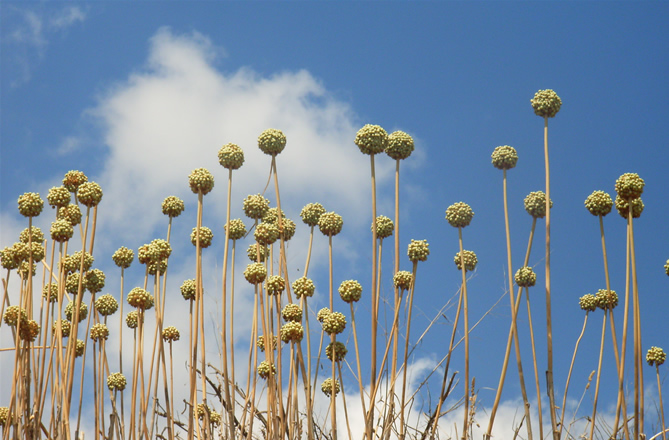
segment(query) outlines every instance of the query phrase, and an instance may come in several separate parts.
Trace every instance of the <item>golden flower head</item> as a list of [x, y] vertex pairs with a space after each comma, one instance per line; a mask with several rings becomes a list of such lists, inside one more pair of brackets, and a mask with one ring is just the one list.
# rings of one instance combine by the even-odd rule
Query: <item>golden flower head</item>
[[278, 275], [272, 275], [267, 278], [266, 285], [266, 290], [268, 295], [281, 295], [285, 289], [285, 282], [284, 278]]
[[107, 340], [109, 335], [109, 330], [107, 326], [103, 323], [97, 323], [92, 326], [90, 330], [90, 338], [95, 342], [102, 340]]
[[396, 131], [387, 136], [387, 145], [385, 149], [386, 154], [393, 159], [398, 160], [402, 160], [408, 158], [414, 150], [414, 142], [412, 137], [403, 131]]
[[615, 189], [619, 197], [623, 199], [632, 199], [639, 198], [643, 192], [645, 184], [644, 180], [635, 173], [625, 173], [618, 178], [615, 183]]
[[303, 313], [302, 308], [298, 305], [294, 303], [286, 304], [282, 310], [282, 316], [285, 321], [290, 321], [301, 322]]
[[161, 206], [163, 214], [171, 218], [178, 217], [185, 209], [185, 205], [183, 200], [175, 196], [169, 196], [164, 199]]
[[[476, 266], [478, 261], [476, 255], [473, 251], [463, 250], [462, 257], [463, 262], [464, 260], [465, 271], [473, 271]], [[462, 270], [461, 261], [461, 255], [459, 251], [454, 257], [454, 261], [458, 270]]]
[[392, 235], [394, 230], [394, 222], [388, 217], [381, 215], [376, 217], [376, 221], [371, 225], [372, 231], [376, 224], [376, 234], [377, 238], [382, 239], [386, 238]]
[[257, 242], [262, 245], [271, 245], [279, 239], [279, 230], [274, 224], [262, 222], [256, 226], [254, 233], [254, 237]]
[[613, 205], [613, 201], [610, 195], [606, 192], [597, 190], [587, 197], [585, 201], [585, 206], [592, 215], [599, 216], [599, 215], [604, 216], [611, 212]]
[[[199, 233], [200, 247], [204, 249], [204, 248], [208, 248], [211, 244], [214, 236], [210, 228], [204, 226], [200, 228]], [[197, 228], [193, 228], [190, 238], [191, 242], [194, 246], [197, 246]]]
[[126, 317], [126, 325], [131, 329], [136, 329], [141, 318], [142, 323], [144, 319], [143, 313], [141, 316], [136, 309], [133, 311], [129, 312]]
[[383, 152], [388, 147], [388, 136], [386, 131], [381, 126], [368, 124], [360, 129], [356, 134], [355, 143], [363, 154], [371, 155]]
[[[231, 219], [230, 222], [230, 229], [228, 233], [230, 240], [238, 240], [244, 237], [247, 233], [245, 225], [241, 219]], [[227, 223], [225, 227], [227, 230]]]
[[[67, 304], [64, 311], [66, 319], [72, 323], [74, 316], [73, 316], [75, 303], [76, 302], [72, 301]], [[78, 318], [78, 322], [80, 322], [87, 318], [88, 314], [88, 306], [82, 300], [79, 310]]]
[[358, 281], [354, 280], [346, 280], [341, 283], [338, 289], [341, 298], [344, 302], [349, 303], [356, 302], [360, 300], [362, 292], [362, 286]]
[[39, 215], [43, 210], [44, 202], [38, 193], [28, 192], [30, 193], [25, 193], [18, 198], [18, 209], [21, 215], [28, 217], [35, 217]]
[[244, 275], [247, 281], [252, 284], [258, 284], [262, 283], [265, 279], [267, 275], [267, 271], [265, 267], [262, 263], [250, 263], [244, 272]]
[[305, 224], [312, 227], [317, 226], [321, 215], [326, 212], [325, 208], [319, 203], [310, 203], [305, 205], [301, 211], [300, 216]]
[[172, 326], [167, 326], [169, 327], [164, 328], [162, 332], [162, 337], [165, 342], [171, 342], [178, 341], [180, 338], [180, 333], [179, 331], [176, 327]]
[[52, 283], [47, 283], [43, 288], [43, 297], [50, 303], [54, 303], [57, 301], [58, 297], [58, 284], [55, 282], [50, 282]]
[[69, 222], [73, 226], [79, 225], [81, 223], [82, 215], [81, 210], [78, 205], [72, 204], [67, 205], [67, 206], [59, 208], [58, 211], [57, 219], [61, 220], [65, 220]]
[[104, 288], [105, 284], [105, 275], [103, 271], [99, 269], [94, 269], [86, 273], [86, 287], [88, 291], [94, 294], [98, 293]]
[[185, 300], [194, 300], [196, 296], [196, 284], [194, 279], [186, 279], [182, 284], [180, 288], [181, 293]]
[[218, 152], [218, 156], [220, 165], [230, 170], [235, 170], [240, 168], [244, 162], [244, 154], [242, 149], [237, 145], [233, 143], [228, 143], [222, 147]]
[[79, 293], [79, 285], [81, 282], [81, 290], [82, 292], [87, 288], [86, 283], [86, 277], [82, 277], [79, 272], [73, 272], [68, 275], [66, 279], [65, 287], [65, 291], [69, 293], [74, 295]]
[[247, 255], [251, 262], [264, 262], [269, 254], [269, 250], [267, 246], [263, 245], [259, 245], [258, 243], [253, 243], [249, 245], [247, 251]]
[[57, 242], [61, 243], [69, 240], [74, 235], [74, 230], [72, 225], [69, 221], [65, 220], [56, 220], [51, 224], [50, 233], [52, 239]]
[[[615, 205], [618, 212], [620, 216], [627, 220], [629, 211], [629, 204], [627, 200], [617, 196], [615, 200]], [[643, 211], [645, 206], [641, 198], [632, 199], [632, 218], [639, 218]]]
[[[546, 194], [542, 191], [535, 191], [537, 192], [532, 192], [527, 195], [524, 200], [525, 209], [532, 217], [537, 218], [541, 218], [545, 217], [546, 213]], [[552, 199], [550, 203], [551, 209], [553, 205]]]
[[498, 169], [505, 170], [511, 169], [515, 167], [518, 160], [518, 156], [516, 150], [510, 146], [506, 145], [504, 146], [499, 146], [495, 148], [491, 156], [493, 166]]
[[290, 321], [282, 325], [280, 332], [280, 336], [282, 341], [287, 343], [290, 342], [301, 342], [304, 333], [302, 324], [300, 322]]
[[105, 316], [109, 316], [113, 314], [117, 311], [119, 305], [117, 300], [110, 294], [104, 294], [96, 299], [94, 304], [96, 309], [100, 315]]
[[80, 357], [84, 354], [85, 348], [85, 344], [83, 340], [77, 339], [75, 346], [75, 357]]
[[618, 296], [616, 292], [612, 290], [608, 291], [605, 289], [599, 289], [595, 296], [597, 302], [597, 306], [603, 310], [615, 308], [618, 304]]
[[303, 276], [303, 277], [297, 279], [292, 283], [292, 287], [295, 294], [299, 300], [302, 296], [310, 297], [314, 295], [315, 290], [315, 286], [312, 280]]
[[516, 284], [520, 287], [531, 287], [535, 285], [537, 277], [532, 268], [528, 266], [521, 267], [516, 273], [515, 278]]
[[88, 182], [88, 178], [83, 172], [76, 170], [71, 170], [66, 173], [63, 180], [63, 185], [68, 191], [72, 193], [76, 193], [80, 185], [84, 183]]
[[321, 215], [318, 223], [319, 229], [324, 235], [329, 236], [334, 236], [340, 233], [343, 227], [343, 218], [339, 215], [334, 212], [326, 212]]
[[26, 323], [28, 319], [26, 310], [16, 305], [6, 307], [3, 317], [4, 322], [8, 325], [14, 327], [16, 327], [20, 320], [22, 326]]
[[262, 132], [258, 138], [258, 145], [261, 150], [266, 154], [274, 156], [282, 152], [285, 147], [286, 143], [286, 137], [281, 130], [274, 129], [270, 128]]
[[91, 208], [97, 206], [100, 202], [102, 198], [103, 194], [101, 187], [95, 182], [85, 182], [80, 185], [77, 190], [77, 200], [85, 206]]
[[247, 196], [243, 202], [243, 209], [246, 216], [252, 219], [258, 220], [263, 218], [269, 208], [269, 200], [268, 200], [260, 194]]
[[472, 208], [467, 204], [463, 202], [458, 202], [449, 206], [446, 211], [446, 219], [451, 226], [458, 228], [463, 228], [469, 225], [474, 215]]
[[21, 339], [27, 342], [32, 342], [36, 339], [39, 334], [41, 329], [39, 324], [34, 320], [28, 320], [25, 324], [21, 326], [20, 331], [20, 335]]
[[124, 269], [130, 267], [134, 259], [134, 254], [133, 250], [123, 246], [117, 250], [112, 256], [113, 262], [119, 267]]
[[42, 243], [44, 240], [44, 235], [40, 228], [36, 226], [31, 226], [30, 228], [26, 228], [20, 233], [19, 237], [19, 241], [28, 244], [30, 240], [34, 243]]
[[322, 323], [323, 331], [329, 334], [339, 334], [343, 332], [346, 326], [346, 318], [342, 313], [338, 312], [330, 312], [324, 319]]
[[146, 310], [151, 309], [154, 305], [154, 298], [149, 292], [142, 288], [136, 287], [131, 290], [128, 294], [127, 298], [128, 304], [141, 310]]
[[348, 351], [346, 347], [341, 341], [336, 341], [327, 345], [325, 350], [327, 358], [332, 361], [334, 357], [335, 362], [343, 361]]
[[322, 323], [324, 322], [324, 320], [333, 312], [328, 308], [322, 308], [318, 311], [317, 316], [317, 320]]
[[333, 383], [332, 378], [328, 378], [323, 381], [321, 386], [321, 390], [326, 396], [331, 397], [333, 387], [334, 387], [335, 392], [335, 396], [336, 395], [341, 391], [339, 380], [335, 379], [334, 384], [334, 386]]
[[408, 271], [398, 271], [393, 277], [393, 282], [394, 286], [401, 290], [409, 290], [413, 281], [413, 274]]
[[59, 208], [64, 207], [69, 205], [71, 200], [71, 195], [69, 190], [63, 186], [58, 187], [52, 187], [48, 192], [47, 201], [51, 207], [55, 208]]
[[107, 379], [107, 386], [110, 391], [123, 391], [127, 384], [127, 382], [125, 377], [122, 373], [116, 372], [109, 375]]
[[554, 117], [560, 110], [562, 102], [558, 95], [552, 89], [548, 89], [544, 90], [540, 90], [536, 92], [533, 99], [530, 100], [535, 114], [541, 117]]
[[192, 192], [196, 194], [200, 192], [205, 195], [212, 191], [214, 187], [214, 177], [207, 169], [203, 168], [198, 168], [193, 170], [189, 176], [189, 185]]
[[587, 312], [591, 312], [596, 310], [598, 306], [598, 302], [596, 296], [592, 294], [587, 294], [579, 298], [579, 305], [581, 309]]
[[269, 374], [275, 374], [276, 370], [273, 364], [270, 364], [270, 363], [266, 361], [262, 361], [258, 366], [257, 368], [258, 374], [261, 378], [266, 379], [271, 375]]
[[654, 365], [659, 366], [665, 362], [666, 358], [666, 354], [663, 349], [659, 347], [653, 346], [648, 350], [646, 358], [647, 361], [650, 366]]
[[426, 240], [416, 240], [412, 239], [410, 244], [408, 246], [408, 254], [409, 260], [413, 262], [422, 261], [426, 261], [429, 254], [429, 245]]

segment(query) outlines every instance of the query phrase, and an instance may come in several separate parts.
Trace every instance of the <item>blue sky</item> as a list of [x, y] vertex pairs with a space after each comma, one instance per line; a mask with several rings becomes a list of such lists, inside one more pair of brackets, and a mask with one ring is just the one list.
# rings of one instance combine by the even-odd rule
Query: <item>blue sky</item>
[[[549, 121], [552, 187], [552, 265], [556, 384], [559, 397], [583, 318], [577, 298], [605, 287], [598, 224], [582, 205], [594, 189], [614, 193], [614, 180], [624, 172], [637, 172], [647, 182], [643, 197], [646, 208], [635, 229], [645, 346], [669, 346], [668, 302], [669, 281], [662, 267], [669, 256], [667, 118], [669, 53], [666, 29], [669, 7], [667, 2], [255, 2], [5, 2], [1, 4], [0, 197], [1, 247], [11, 244], [25, 224], [16, 211], [16, 197], [29, 190], [45, 195], [69, 169], [79, 169], [104, 186], [99, 243], [96, 247], [96, 266], [108, 271], [109, 291], [118, 294], [110, 254], [121, 245], [134, 248], [164, 234], [166, 222], [159, 209], [163, 198], [174, 193], [187, 200], [187, 211], [176, 228], [186, 237], [194, 225], [195, 199], [187, 188], [187, 175], [193, 167], [207, 167], [216, 175], [217, 187], [206, 201], [205, 221], [222, 237], [226, 175], [216, 162], [216, 151], [227, 142], [238, 143], [247, 153], [247, 162], [233, 179], [233, 217], [241, 216], [241, 198], [263, 190], [269, 162], [256, 148], [255, 139], [265, 127], [282, 129], [288, 137], [287, 149], [278, 159], [284, 209], [295, 221], [303, 204], [318, 201], [344, 216], [344, 232], [335, 241], [335, 282], [356, 277], [369, 291], [369, 163], [353, 143], [355, 132], [367, 122], [413, 135], [417, 151], [402, 164], [402, 257], [409, 239], [428, 239], [431, 255], [418, 269], [412, 341], [458, 289], [460, 275], [451, 262], [457, 248], [457, 232], [444, 221], [444, 210], [457, 200], [469, 203], [477, 215], [464, 233], [465, 248], [476, 251], [480, 264], [469, 285], [472, 321], [490, 309], [505, 291], [506, 260], [500, 171], [490, 165], [491, 150], [500, 145], [514, 145], [520, 157], [517, 168], [508, 172], [514, 266], [521, 265], [531, 221], [521, 205], [526, 193], [544, 189], [543, 120], [533, 114], [529, 101], [538, 89], [553, 88], [564, 102], [560, 113]], [[472, 334], [472, 363], [483, 411], [492, 404], [509, 323], [508, 300], [505, 296]], [[624, 292], [625, 222], [614, 212], [605, 221], [613, 290]], [[601, 312], [590, 320], [569, 395], [577, 400], [597, 360]], [[418, 347], [415, 360], [429, 364], [444, 355], [443, 338], [450, 328], [442, 318]], [[392, 162], [379, 159], [380, 214], [392, 215]], [[543, 289], [534, 288], [533, 313], [541, 363], [545, 363]], [[303, 267], [307, 229], [303, 228], [289, 248], [290, 273], [296, 279]], [[184, 267], [169, 273], [174, 290], [190, 275], [186, 256], [194, 251], [186, 239], [174, 240]], [[327, 293], [326, 240], [319, 236], [313, 276]], [[219, 292], [222, 238], [208, 256], [210, 291]], [[543, 284], [543, 233], [538, 229], [532, 260]], [[510, 403], [519, 397], [517, 374], [510, 367], [504, 397]], [[614, 383], [611, 346], [608, 341], [603, 380]], [[526, 343], [525, 377], [532, 378], [529, 350]], [[52, 213], [45, 209], [42, 228], [48, 229]], [[390, 273], [391, 246], [386, 246], [386, 273]], [[607, 403], [614, 399], [608, 385], [602, 393]], [[645, 370], [652, 396], [652, 369]]]

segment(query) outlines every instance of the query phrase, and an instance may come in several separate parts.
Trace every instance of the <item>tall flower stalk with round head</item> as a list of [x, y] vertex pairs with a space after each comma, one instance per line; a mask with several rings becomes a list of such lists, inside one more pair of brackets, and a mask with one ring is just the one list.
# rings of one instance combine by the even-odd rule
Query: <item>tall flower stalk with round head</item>
[[550, 200], [550, 176], [548, 142], [548, 118], [554, 118], [561, 108], [562, 102], [558, 95], [551, 89], [539, 90], [531, 101], [532, 108], [537, 116], [543, 117], [544, 121], [544, 141], [546, 196], [546, 243], [545, 266], [546, 288], [546, 308], [547, 330], [547, 370], [546, 374], [547, 386], [550, 407], [551, 421], [554, 439], [559, 440], [559, 432], [557, 426], [553, 379], [553, 355], [551, 305], [550, 248], [550, 210], [548, 204]]
[[663, 403], [661, 389], [661, 383], [660, 379], [659, 366], [665, 362], [666, 358], [666, 354], [663, 349], [659, 347], [653, 346], [648, 351], [646, 355], [646, 360], [650, 366], [656, 366], [656, 371], [657, 381], [659, 397], [660, 415], [662, 427], [662, 439], [667, 440], [664, 416]]

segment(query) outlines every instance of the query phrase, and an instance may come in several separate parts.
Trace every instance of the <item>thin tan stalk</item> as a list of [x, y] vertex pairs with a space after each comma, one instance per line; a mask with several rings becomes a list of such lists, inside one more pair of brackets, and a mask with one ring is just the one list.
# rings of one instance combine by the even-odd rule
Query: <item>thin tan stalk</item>
[[[406, 403], [406, 388], [408, 365], [409, 343], [409, 339], [413, 306], [413, 302], [418, 261], [413, 261], [412, 277], [413, 281], [410, 289], [408, 299], [406, 331], [404, 352], [403, 369], [402, 389], [400, 409], [400, 437], [403, 438], [406, 434], [406, 427], [404, 423], [404, 415]], [[468, 343], [468, 336], [466, 339]]]
[[[630, 251], [629, 226], [627, 226], [626, 247], [626, 267], [625, 290], [625, 297], [623, 325], [620, 358], [618, 372], [619, 386], [618, 390], [617, 407], [612, 436], [613, 435], [617, 434], [620, 417], [620, 411], [624, 401], [623, 382], [623, 378], [625, 366], [625, 359], [627, 344], [627, 339], [629, 316], [630, 287]], [[622, 427], [628, 430], [626, 417]], [[628, 439], [630, 438], [628, 434]]]
[[[223, 384], [225, 394], [227, 413], [229, 432], [230, 439], [234, 439], [234, 425], [235, 399], [231, 397], [227, 353], [227, 337], [226, 333], [227, 319], [227, 272], [228, 260], [229, 238], [231, 202], [232, 168], [229, 167], [226, 206], [226, 222], [223, 260], [222, 289], [222, 314], [221, 333], [222, 351], [221, 349], [222, 359]], [[231, 335], [230, 345], [231, 343], [231, 356], [234, 356], [234, 343]], [[232, 336], [232, 322], [229, 327]], [[233, 390], [235, 386], [233, 378], [232, 382]], [[231, 299], [235, 292], [231, 291]], [[232, 367], [234, 376], [234, 361]], [[231, 320], [233, 315], [231, 313]]]
[[633, 198], [628, 198], [628, 228], [630, 248], [632, 284], [634, 327], [634, 348], [635, 370], [635, 439], [644, 434], [644, 417], [643, 364], [639, 299], [636, 269], [636, 260], [633, 225]]
[[659, 397], [660, 415], [662, 427], [662, 436], [663, 440], [667, 440], [666, 433], [665, 420], [663, 406], [662, 394], [661, 389], [661, 385], [659, 369], [659, 366], [656, 362], [656, 373]]
[[351, 440], [354, 438], [352, 434], [348, 414], [345, 393], [344, 386], [343, 377], [341, 369], [341, 363], [338, 361], [337, 365], [339, 376], [340, 387], [342, 396], [345, 419], [348, 433], [348, 439]]
[[607, 307], [604, 310], [604, 314], [602, 324], [602, 331], [600, 345], [600, 351], [599, 356], [595, 390], [593, 405], [593, 411], [590, 422], [590, 432], [588, 440], [593, 440], [596, 418], [596, 414], [601, 373], [602, 362], [605, 338], [606, 324], [607, 314], [611, 309]]
[[561, 416], [560, 417], [560, 437], [564, 426], [564, 419], [566, 407], [566, 402], [570, 380], [574, 365], [576, 356], [579, 346], [581, 340], [584, 334], [586, 327], [588, 319], [589, 311], [586, 311], [583, 325], [582, 330], [576, 342], [566, 382], [563, 396]]
[[[370, 371], [370, 385], [371, 389], [376, 389], [377, 361], [376, 350], [377, 352], [377, 338], [378, 312], [375, 307], [372, 307], [371, 316], [371, 348]], [[376, 297], [378, 279], [376, 278], [377, 270], [377, 233], [376, 228], [372, 228], [372, 281], [371, 289], [372, 295], [371, 302], [373, 306], [379, 302]], [[372, 223], [377, 219], [376, 205], [376, 187], [374, 154], [370, 154], [371, 180], [372, 212]], [[369, 411], [367, 418], [366, 432], [368, 439], [372, 440], [372, 426], [374, 415], [374, 402], [370, 400]]]
[[350, 304], [349, 302], [350, 307], [351, 317], [351, 322], [354, 339], [355, 352], [356, 356], [357, 375], [362, 408], [363, 414], [366, 414], [366, 406], [364, 396], [364, 386], [362, 382], [362, 377], [360, 360], [359, 347], [356, 327], [354, 310], [352, 301]]
[[536, 347], [533, 328], [530, 303], [529, 290], [526, 286], [525, 292], [528, 316], [528, 322], [532, 349], [533, 363], [535, 378], [535, 385], [537, 393], [537, 404], [540, 439], [543, 439], [543, 422], [541, 398], [541, 394], [539, 376], [537, 362]]
[[[466, 280], [466, 270], [464, 260], [464, 251], [462, 239], [462, 228], [458, 227], [459, 238], [460, 260], [462, 280], [462, 286], [461, 288], [463, 299], [464, 330], [465, 334], [465, 375], [464, 380], [465, 388], [463, 434], [462, 440], [467, 440], [467, 432], [469, 412], [469, 400], [467, 397], [469, 394], [469, 338], [468, 305], [468, 300]], [[415, 268], [416, 263], [414, 263], [414, 272]]]

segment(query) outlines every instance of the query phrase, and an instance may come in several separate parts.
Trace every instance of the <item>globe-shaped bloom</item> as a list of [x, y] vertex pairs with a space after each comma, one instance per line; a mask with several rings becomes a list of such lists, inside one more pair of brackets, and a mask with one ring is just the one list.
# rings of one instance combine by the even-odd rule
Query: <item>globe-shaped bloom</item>
[[319, 203], [310, 203], [305, 205], [301, 211], [300, 216], [305, 224], [312, 227], [317, 226], [321, 215], [326, 212], [325, 208]]
[[327, 345], [325, 350], [327, 358], [332, 361], [334, 357], [334, 362], [340, 362], [344, 359], [348, 351], [346, 347], [341, 341], [336, 341]]
[[446, 211], [446, 219], [450, 225], [457, 228], [461, 228], [465, 227], [469, 225], [473, 217], [474, 213], [471, 207], [467, 204], [463, 202], [458, 202], [449, 206]]
[[130, 267], [134, 259], [134, 251], [126, 247], [123, 246], [117, 250], [112, 256], [114, 263], [119, 267], [124, 269]]
[[[546, 215], [546, 194], [542, 191], [535, 191], [537, 192], [532, 192], [527, 195], [524, 200], [524, 205], [527, 212], [534, 218], [544, 218]], [[553, 205], [552, 199], [550, 203], [551, 209]]]
[[[247, 233], [245, 225], [241, 219], [231, 219], [230, 222], [230, 228], [228, 234], [230, 240], [238, 240], [244, 237]], [[226, 224], [225, 228], [228, 229], [228, 225]]]
[[103, 323], [97, 323], [92, 326], [90, 330], [90, 338], [95, 342], [103, 340], [107, 340], [109, 335], [109, 330], [107, 326]]
[[519, 269], [516, 273], [514, 278], [516, 283], [519, 287], [531, 287], [535, 285], [536, 281], [536, 275], [532, 269], [532, 268], [528, 266], [524, 266]]
[[386, 154], [393, 159], [398, 160], [402, 160], [408, 158], [414, 150], [414, 142], [412, 137], [403, 131], [396, 131], [387, 136], [387, 141], [388, 143], [385, 149]]
[[94, 269], [86, 273], [86, 287], [88, 291], [94, 294], [98, 293], [104, 288], [105, 284], [105, 275], [103, 271], [99, 269]]
[[30, 228], [26, 228], [20, 233], [19, 237], [19, 241], [27, 244], [31, 241], [34, 243], [42, 243], [44, 240], [44, 235], [40, 228], [36, 226], [31, 226]]
[[267, 246], [263, 245], [259, 245], [258, 243], [252, 243], [247, 250], [247, 255], [251, 262], [257, 262], [266, 262], [265, 261], [269, 254], [269, 250]]
[[[204, 249], [209, 247], [212, 243], [214, 235], [210, 228], [204, 226], [200, 228], [199, 233], [200, 247]], [[197, 228], [193, 228], [190, 238], [191, 242], [194, 246], [197, 246]]]
[[606, 192], [597, 190], [588, 196], [585, 201], [585, 206], [592, 215], [599, 216], [599, 215], [604, 216], [611, 212], [613, 205], [613, 201], [610, 195]]
[[88, 182], [88, 178], [83, 172], [76, 170], [71, 170], [66, 173], [63, 180], [63, 185], [66, 189], [72, 193], [76, 193], [80, 185], [84, 183]]
[[[476, 266], [478, 261], [476, 255], [473, 251], [463, 250], [462, 259], [464, 262], [465, 271], [473, 271]], [[458, 270], [462, 270], [461, 261], [461, 255], [459, 251], [454, 257], [454, 261]]]
[[596, 310], [598, 306], [598, 302], [596, 296], [592, 294], [587, 294], [579, 298], [579, 305], [581, 309], [587, 312], [592, 312]]
[[237, 145], [233, 143], [228, 143], [221, 148], [218, 152], [218, 157], [220, 165], [230, 170], [235, 170], [240, 168], [244, 162], [244, 154], [242, 149]]
[[109, 316], [117, 311], [119, 305], [117, 301], [111, 294], [106, 294], [101, 296], [96, 299], [94, 304], [96, 309], [100, 315], [105, 316]]
[[330, 334], [339, 334], [343, 332], [346, 325], [346, 321], [345, 317], [342, 313], [338, 312], [330, 312], [324, 319], [322, 323], [323, 329], [324, 332]]
[[377, 238], [382, 239], [386, 238], [392, 235], [394, 230], [394, 222], [388, 217], [381, 215], [377, 216], [375, 224], [372, 224], [372, 231], [376, 224], [376, 234]]
[[244, 272], [244, 275], [247, 281], [252, 284], [258, 284], [262, 283], [265, 279], [267, 275], [267, 271], [264, 265], [260, 263], [250, 263]]
[[371, 155], [380, 153], [384, 151], [388, 145], [388, 136], [386, 131], [381, 126], [368, 124], [360, 129], [356, 134], [355, 143], [363, 154]]
[[291, 342], [300, 342], [303, 337], [304, 331], [301, 323], [293, 321], [289, 321], [282, 325], [280, 332], [281, 340], [286, 343]]
[[293, 282], [292, 287], [295, 294], [299, 300], [302, 296], [310, 297], [314, 295], [315, 290], [315, 286], [312, 280], [308, 278], [303, 276], [303, 277], [297, 279]]
[[164, 341], [169, 343], [180, 340], [180, 333], [178, 329], [176, 327], [172, 326], [167, 326], [162, 332], [162, 337]]
[[429, 245], [426, 240], [416, 240], [412, 239], [410, 244], [408, 246], [408, 254], [409, 260], [413, 262], [422, 261], [426, 261], [429, 254]]
[[321, 386], [321, 390], [327, 397], [331, 397], [333, 387], [334, 387], [335, 395], [337, 395], [340, 391], [341, 390], [339, 380], [335, 379], [334, 384], [333, 386], [333, 383], [332, 378], [328, 378], [323, 381]]
[[196, 284], [194, 279], [186, 279], [182, 284], [180, 288], [181, 293], [185, 300], [194, 300], [196, 296]]
[[319, 229], [324, 235], [329, 236], [334, 236], [341, 232], [343, 225], [343, 221], [342, 217], [334, 212], [326, 212], [321, 215], [318, 223]]
[[109, 375], [107, 379], [107, 385], [110, 391], [123, 391], [127, 384], [127, 382], [125, 377], [122, 373], [116, 372]]
[[619, 299], [617, 294], [614, 290], [599, 289], [595, 296], [597, 301], [597, 306], [603, 310], [615, 308], [618, 304]]
[[167, 196], [162, 203], [162, 213], [170, 218], [174, 218], [179, 216], [185, 209], [185, 205], [183, 200], [175, 196]]
[[268, 295], [280, 295], [285, 289], [285, 282], [284, 278], [278, 275], [273, 275], [267, 278], [266, 285], [266, 290]]
[[275, 374], [276, 370], [273, 364], [268, 363], [270, 362], [264, 361], [263, 361], [258, 365], [257, 370], [258, 374], [261, 378], [266, 379], [271, 375]]
[[243, 202], [243, 209], [246, 216], [252, 219], [258, 220], [263, 218], [269, 208], [269, 200], [268, 200], [260, 194], [247, 196]]
[[63, 186], [58, 187], [52, 187], [49, 191], [47, 197], [47, 203], [54, 208], [59, 208], [63, 207], [68, 206], [71, 200], [71, 195], [69, 190]]
[[129, 293], [127, 297], [128, 304], [141, 310], [146, 310], [151, 309], [154, 305], [154, 298], [149, 292], [142, 288], [137, 287], [132, 289]]
[[282, 310], [282, 316], [285, 321], [290, 321], [301, 322], [302, 318], [302, 313], [303, 315], [302, 309], [299, 305], [292, 303], [288, 303], [290, 304], [286, 304]]
[[[68, 321], [72, 322], [74, 318], [74, 311], [75, 301], [70, 301], [67, 305], [64, 310], [65, 316]], [[88, 314], [88, 307], [83, 301], [79, 307], [78, 322], [80, 322], [87, 318]]]
[[44, 202], [38, 193], [28, 192], [30, 193], [25, 193], [18, 198], [18, 209], [20, 214], [26, 217], [35, 217], [39, 215], [43, 210]]
[[354, 280], [346, 280], [341, 283], [339, 287], [338, 291], [342, 300], [347, 303], [356, 302], [360, 300], [362, 292], [362, 286], [358, 281]]
[[273, 129], [270, 128], [262, 132], [258, 138], [258, 145], [263, 153], [274, 156], [280, 153], [285, 148], [286, 142], [286, 137], [281, 130]]
[[214, 177], [207, 169], [203, 168], [198, 168], [193, 170], [189, 176], [189, 185], [192, 192], [196, 194], [200, 192], [204, 195], [208, 194], [214, 187]]
[[135, 310], [130, 312], [129, 312], [126, 317], [126, 325], [131, 329], [136, 329], [138, 326], [138, 324], [141, 320], [142, 324], [144, 320], [144, 316], [142, 313], [140, 316], [139, 311]]
[[639, 198], [643, 192], [645, 184], [644, 180], [635, 173], [625, 173], [618, 178], [615, 183], [615, 189], [619, 197], [623, 199], [632, 199]]
[[408, 271], [398, 271], [393, 277], [393, 282], [394, 286], [401, 290], [409, 290], [413, 281], [413, 274]]
[[653, 346], [648, 350], [646, 358], [647, 361], [650, 366], [654, 365], [659, 366], [665, 362], [666, 358], [666, 354], [663, 349], [659, 347]]
[[540, 90], [536, 92], [533, 99], [531, 99], [531, 104], [535, 114], [541, 117], [554, 117], [560, 110], [562, 102], [558, 95], [552, 89], [547, 89], [545, 90]]
[[[615, 205], [619, 215], [625, 219], [627, 219], [629, 214], [629, 204], [627, 200], [617, 196], [615, 200]], [[643, 212], [645, 205], [640, 197], [635, 199], [631, 199], [632, 207], [632, 218], [639, 218]]]
[[499, 146], [495, 148], [491, 156], [493, 166], [498, 169], [505, 170], [511, 169], [515, 167], [518, 160], [518, 156], [516, 150], [510, 146], [506, 145], [504, 146]]
[[82, 215], [81, 210], [78, 205], [72, 204], [67, 205], [67, 206], [59, 208], [57, 218], [59, 220], [65, 220], [69, 222], [73, 226], [79, 225], [81, 223]]
[[102, 198], [103, 194], [102, 190], [99, 184], [95, 182], [85, 182], [80, 185], [77, 190], [77, 200], [85, 206], [91, 208], [97, 206], [100, 202]]

